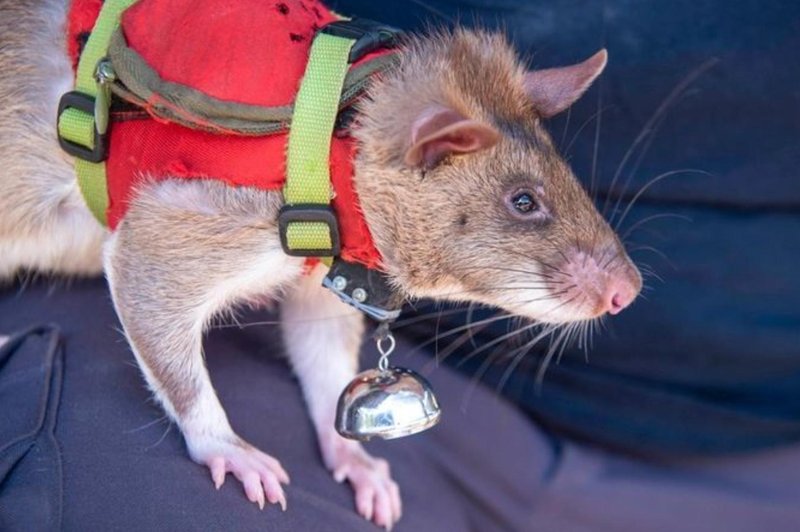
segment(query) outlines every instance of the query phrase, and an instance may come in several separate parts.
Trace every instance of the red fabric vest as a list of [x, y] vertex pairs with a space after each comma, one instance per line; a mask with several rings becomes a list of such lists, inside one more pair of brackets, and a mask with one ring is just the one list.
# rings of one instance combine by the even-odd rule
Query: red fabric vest
[[[262, 0], [141, 0], [123, 13], [121, 27], [128, 45], [137, 51], [163, 79], [183, 84], [222, 100], [265, 106], [282, 106], [293, 102], [305, 69], [312, 40], [318, 28], [337, 18], [317, 0], [282, 0], [266, 2]], [[247, 186], [267, 190], [281, 190], [285, 181], [287, 133], [253, 137], [234, 133], [220, 134], [195, 130], [151, 116], [120, 120], [127, 117], [113, 114], [109, 137], [109, 155], [106, 163], [109, 196], [108, 221], [112, 230], [121, 221], [137, 182], [145, 176], [152, 178], [218, 179], [232, 186]], [[379, 269], [381, 260], [363, 216], [352, 180], [356, 144], [346, 131], [336, 131], [331, 143], [330, 170], [335, 197], [331, 203], [339, 223], [343, 259]], [[90, 33], [102, 5], [102, 0], [72, 0], [68, 25], [68, 51], [75, 67], [83, 44]], [[368, 61], [379, 52], [360, 60]]]

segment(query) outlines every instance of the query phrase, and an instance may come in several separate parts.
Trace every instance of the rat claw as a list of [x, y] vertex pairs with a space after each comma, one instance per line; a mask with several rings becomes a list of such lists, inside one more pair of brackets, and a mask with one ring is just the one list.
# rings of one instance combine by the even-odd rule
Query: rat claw
[[272, 504], [279, 503], [284, 512], [286, 508], [286, 502], [285, 495], [276, 474], [269, 470], [261, 471], [261, 481], [266, 492], [267, 500]]
[[348, 480], [354, 492], [356, 509], [361, 516], [383, 529], [390, 530], [400, 518], [402, 511], [399, 488], [392, 479], [389, 465], [385, 460], [373, 458], [359, 445], [354, 442], [343, 440], [338, 435], [329, 439], [321, 439], [323, 455], [327, 457], [327, 465], [331, 469], [334, 480], [340, 483]]
[[356, 505], [359, 512], [367, 521], [372, 521], [374, 513], [374, 490], [370, 489], [364, 489], [356, 494]]
[[268, 455], [262, 455], [262, 464], [277, 477], [280, 482], [284, 484], [290, 484], [290, 478], [288, 474], [278, 460]]
[[210, 461], [208, 466], [211, 472], [212, 479], [217, 490], [224, 484], [226, 475], [225, 460], [223, 457], [216, 457]]
[[287, 508], [287, 504], [285, 496], [282, 492], [278, 502], [279, 502], [280, 505], [283, 512], [285, 512]]
[[390, 496], [385, 488], [382, 486], [375, 489], [373, 504], [374, 510], [374, 523], [384, 528], [388, 528], [394, 521]]
[[281, 483], [288, 483], [289, 477], [278, 460], [262, 452], [234, 435], [230, 438], [222, 440], [216, 439], [209, 441], [194, 439], [189, 444], [190, 452], [194, 460], [205, 465], [209, 468], [215, 487], [219, 490], [225, 481], [227, 473], [231, 473], [243, 486], [246, 497], [249, 501], [255, 503], [263, 510], [267, 503], [274, 504], [280, 503], [282, 509], [286, 509], [286, 500]]
[[278, 466], [278, 470], [276, 474], [277, 474], [279, 482], [288, 485], [290, 484], [290, 478], [287, 473], [279, 464]]
[[242, 480], [247, 498], [252, 502], [258, 504], [259, 508], [263, 510], [265, 503], [265, 497], [263, 488], [261, 482], [261, 478], [256, 473], [252, 473], [246, 475]]
[[390, 480], [389, 483], [389, 489], [390, 495], [392, 499], [392, 504], [393, 514], [396, 521], [400, 519], [402, 515], [402, 499], [400, 495], [400, 491], [398, 486], [395, 482]]

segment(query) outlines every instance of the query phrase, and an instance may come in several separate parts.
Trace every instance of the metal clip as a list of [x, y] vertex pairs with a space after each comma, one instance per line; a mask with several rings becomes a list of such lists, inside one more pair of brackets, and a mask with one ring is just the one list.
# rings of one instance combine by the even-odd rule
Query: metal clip
[[95, 78], [97, 85], [97, 92], [94, 103], [94, 115], [96, 131], [101, 135], [106, 134], [109, 125], [111, 98], [110, 84], [116, 80], [116, 75], [109, 59], [105, 58], [98, 62], [95, 73]]

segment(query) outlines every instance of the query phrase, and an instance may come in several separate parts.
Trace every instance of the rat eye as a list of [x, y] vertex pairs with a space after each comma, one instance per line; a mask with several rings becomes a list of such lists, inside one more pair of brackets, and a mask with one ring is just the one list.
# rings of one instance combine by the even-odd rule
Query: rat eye
[[532, 194], [524, 191], [516, 194], [510, 198], [511, 207], [517, 212], [524, 215], [532, 213], [538, 210], [538, 206]]

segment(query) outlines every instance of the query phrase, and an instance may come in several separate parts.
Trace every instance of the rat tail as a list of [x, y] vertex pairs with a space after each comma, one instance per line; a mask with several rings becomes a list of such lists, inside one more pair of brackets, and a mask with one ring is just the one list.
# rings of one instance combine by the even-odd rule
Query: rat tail
[[59, 96], [71, 88], [73, 76], [65, 45], [65, 24], [69, 0], [0, 0], [0, 141], [0, 283], [23, 271], [77, 275], [95, 274], [101, 271], [101, 250], [106, 232], [94, 219], [84, 204], [78, 188], [72, 162], [60, 149], [56, 135], [56, 113]]

